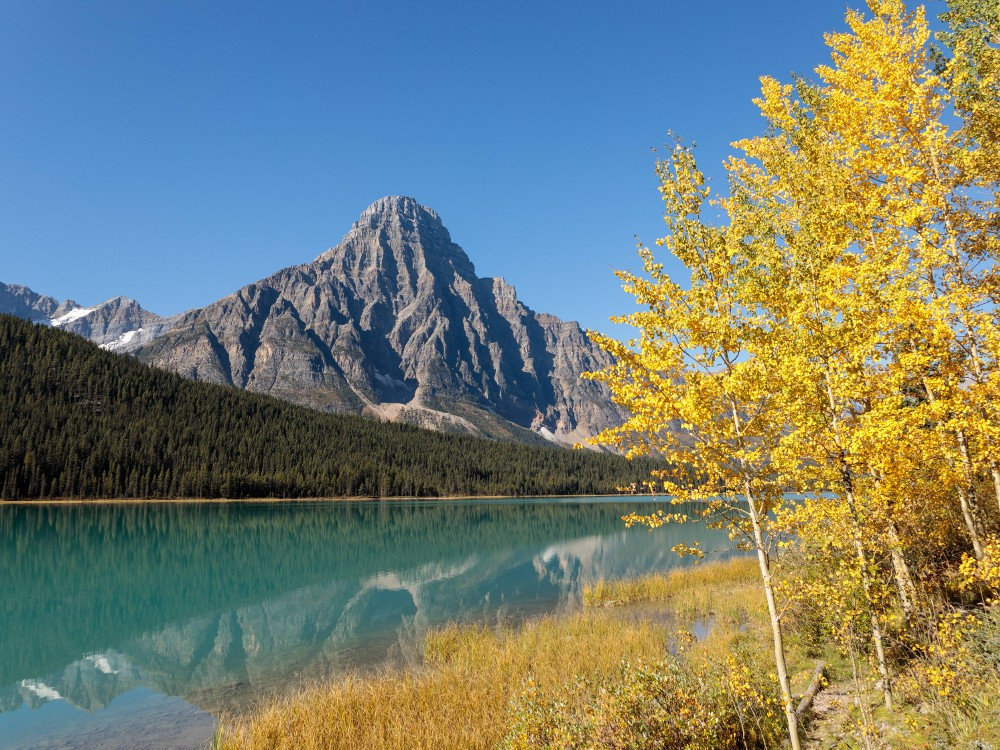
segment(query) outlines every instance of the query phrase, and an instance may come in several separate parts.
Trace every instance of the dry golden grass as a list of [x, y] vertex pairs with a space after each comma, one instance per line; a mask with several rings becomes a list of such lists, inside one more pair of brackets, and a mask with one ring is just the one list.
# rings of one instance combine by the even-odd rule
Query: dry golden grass
[[765, 616], [763, 595], [756, 558], [742, 557], [726, 561], [705, 563], [696, 566], [674, 570], [666, 573], [619, 581], [599, 581], [584, 588], [584, 604], [589, 607], [612, 607], [648, 602], [661, 603], [663, 609], [679, 618], [686, 619], [710, 616], [732, 622], [740, 622]]
[[426, 668], [418, 672], [389, 673], [317, 685], [232, 722], [225, 722], [215, 745], [221, 750], [247, 750], [251, 748], [330, 749], [404, 748], [445, 750], [449, 748], [495, 748], [501, 743], [509, 725], [511, 702], [529, 675], [541, 689], [553, 689], [575, 674], [586, 675], [613, 670], [624, 659], [655, 658], [666, 653], [668, 629], [645, 622], [624, 623], [610, 613], [585, 612], [562, 618], [545, 618], [517, 630], [495, 630], [475, 627], [446, 627], [431, 634], [426, 644]]
[[[247, 715], [224, 722], [215, 744], [218, 750], [294, 749], [299, 750], [406, 748], [433, 750], [497, 748], [511, 725], [512, 698], [519, 695], [528, 676], [540, 691], [553, 691], [572, 677], [611, 673], [625, 660], [651, 660], [664, 655], [672, 639], [671, 619], [654, 624], [641, 618], [623, 617], [618, 609], [590, 609], [566, 617], [540, 619], [515, 630], [467, 626], [448, 626], [429, 633], [425, 648], [425, 666], [419, 670], [349, 678], [316, 685]], [[678, 622], [710, 615], [716, 624], [710, 636], [687, 656], [695, 662], [722, 657], [732, 649], [744, 625], [756, 625], [764, 614], [755, 560], [743, 558], [720, 563], [710, 563], [631, 581], [598, 583], [586, 589], [585, 598], [589, 606], [657, 601]]]

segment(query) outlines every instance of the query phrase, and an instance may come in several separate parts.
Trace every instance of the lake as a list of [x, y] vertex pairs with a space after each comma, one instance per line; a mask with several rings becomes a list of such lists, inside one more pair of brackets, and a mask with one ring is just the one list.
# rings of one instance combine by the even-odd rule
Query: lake
[[381, 667], [419, 665], [426, 630], [448, 622], [518, 623], [526, 618], [580, 608], [583, 584], [599, 578], [619, 578], [686, 565], [669, 548], [697, 538], [715, 560], [733, 554], [726, 534], [694, 525], [624, 529], [622, 514], [663, 506], [641, 499], [575, 498], [494, 500], [0, 505], [0, 748], [195, 748], [205, 746], [219, 712], [237, 710], [313, 679]]

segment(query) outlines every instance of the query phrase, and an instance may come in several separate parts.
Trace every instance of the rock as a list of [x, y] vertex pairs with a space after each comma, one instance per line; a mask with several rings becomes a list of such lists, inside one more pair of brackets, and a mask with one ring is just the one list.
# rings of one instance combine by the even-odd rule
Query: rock
[[88, 309], [71, 299], [60, 302], [52, 297], [38, 294], [27, 287], [0, 282], [0, 313], [10, 314], [36, 322], [50, 325], [78, 334], [110, 350], [128, 352], [166, 332], [177, 318], [164, 318], [145, 310], [135, 301], [125, 297], [115, 297]]
[[180, 316], [165, 335], [143, 345], [136, 354], [143, 360], [190, 377], [266, 393], [323, 410], [356, 412], [500, 438], [542, 439], [572, 444], [624, 419], [603, 386], [580, 378], [582, 372], [604, 368], [612, 360], [589, 340], [577, 324], [532, 311], [517, 299], [515, 290], [501, 278], [478, 278], [470, 258], [452, 239], [437, 214], [408, 197], [386, 197], [370, 205], [339, 244], [307, 264], [286, 268], [207, 307]]
[[27, 287], [18, 285], [0, 283], [0, 313], [12, 315], [37, 322], [43, 322], [48, 320], [59, 306], [58, 301], [51, 297], [37, 294]]
[[71, 300], [62, 303], [50, 321], [52, 325], [85, 337], [111, 351], [129, 352], [169, 330], [177, 317], [164, 318], [144, 309], [136, 301], [119, 295], [92, 308], [83, 308]]
[[469, 257], [452, 239], [437, 213], [407, 197], [385, 197], [368, 207], [340, 243], [310, 263], [286, 268], [205, 307], [167, 318], [150, 313], [128, 297], [116, 297], [88, 309], [69, 299], [61, 303], [22, 286], [0, 284], [0, 311], [75, 332], [109, 350], [134, 353], [142, 360], [188, 377], [264, 393], [326, 411], [358, 413], [437, 429], [532, 442], [577, 443], [625, 420], [604, 386], [581, 378], [581, 373], [605, 368], [612, 359], [589, 340], [578, 324], [533, 311], [518, 300], [515, 289], [502, 278], [479, 278]]

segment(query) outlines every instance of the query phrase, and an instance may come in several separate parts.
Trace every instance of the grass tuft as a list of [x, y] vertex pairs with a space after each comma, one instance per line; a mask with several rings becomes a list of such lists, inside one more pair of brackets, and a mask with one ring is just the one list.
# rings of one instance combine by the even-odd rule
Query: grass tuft
[[705, 563], [694, 567], [677, 569], [670, 572], [617, 581], [599, 581], [586, 587], [584, 591], [584, 604], [588, 607], [614, 607], [650, 602], [661, 604], [664, 611], [683, 619], [701, 618], [710, 616], [717, 620], [740, 623], [749, 620], [757, 620], [766, 616], [756, 558], [741, 557], [725, 561]]

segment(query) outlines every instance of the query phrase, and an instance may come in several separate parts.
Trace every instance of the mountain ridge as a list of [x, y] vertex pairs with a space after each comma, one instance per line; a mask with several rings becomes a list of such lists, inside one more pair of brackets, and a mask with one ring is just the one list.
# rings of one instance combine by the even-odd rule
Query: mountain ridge
[[602, 385], [581, 379], [581, 373], [610, 365], [612, 359], [591, 342], [578, 324], [527, 308], [503, 277], [478, 277], [469, 255], [455, 243], [437, 212], [406, 196], [386, 196], [366, 207], [340, 242], [309, 262], [285, 267], [206, 306], [166, 318], [111, 300], [95, 308], [53, 309], [53, 298], [8, 293], [23, 309], [56, 325], [56, 311], [71, 317], [58, 325], [118, 351], [130, 352], [146, 362], [191, 378], [269, 394], [324, 411], [354, 413], [494, 438], [577, 443], [625, 419]]
[[144, 309], [133, 299], [123, 296], [115, 296], [91, 307], [85, 307], [70, 298], [60, 302], [53, 297], [39, 294], [25, 286], [0, 282], [0, 314], [8, 314], [78, 334], [111, 351], [128, 352], [168, 330], [177, 316], [163, 317]]

